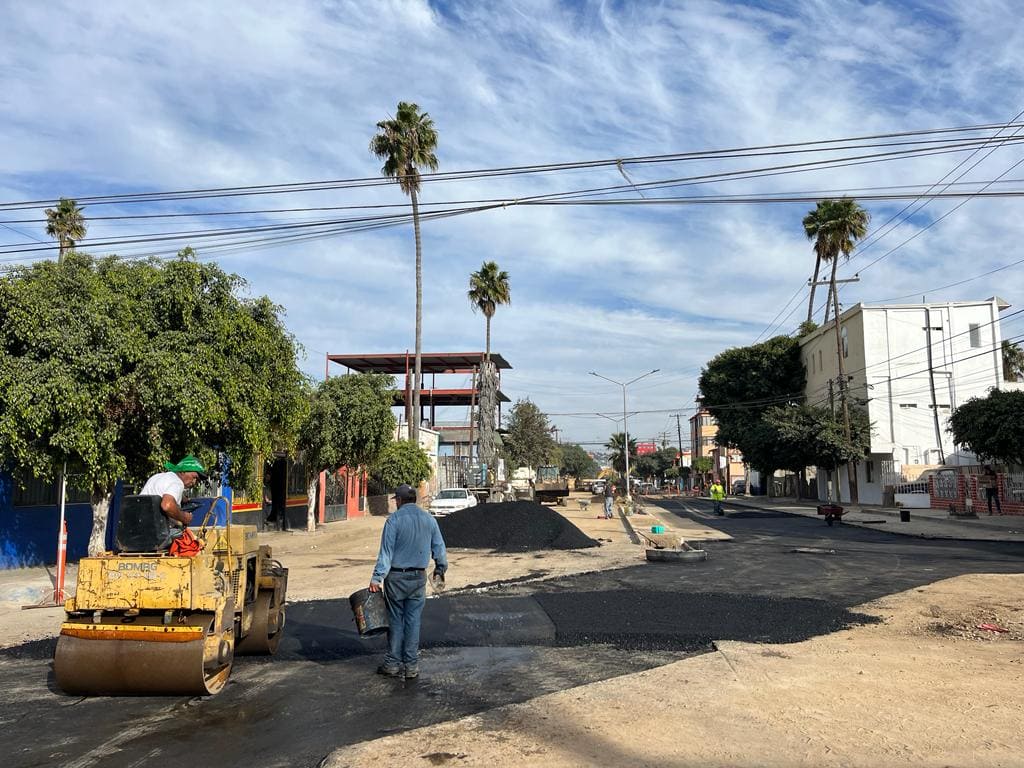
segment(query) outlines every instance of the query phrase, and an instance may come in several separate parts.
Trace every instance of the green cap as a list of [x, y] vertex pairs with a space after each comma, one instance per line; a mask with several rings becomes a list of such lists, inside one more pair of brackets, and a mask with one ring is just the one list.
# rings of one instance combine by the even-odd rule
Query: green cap
[[194, 472], [205, 478], [206, 474], [206, 470], [196, 457], [187, 454], [181, 461], [176, 464], [169, 462], [164, 462], [164, 468], [169, 471], [176, 472]]

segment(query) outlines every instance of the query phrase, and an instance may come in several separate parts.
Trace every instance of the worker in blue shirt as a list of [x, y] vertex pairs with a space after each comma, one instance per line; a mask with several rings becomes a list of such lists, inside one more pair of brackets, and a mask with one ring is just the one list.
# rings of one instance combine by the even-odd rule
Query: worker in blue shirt
[[407, 484], [401, 484], [395, 491], [397, 510], [385, 522], [377, 561], [368, 589], [372, 592], [384, 591], [389, 617], [389, 649], [378, 671], [381, 675], [410, 679], [418, 677], [418, 651], [421, 619], [426, 593], [426, 569], [432, 556], [435, 563], [435, 572], [442, 581], [448, 566], [445, 545], [436, 521], [431, 515], [416, 504], [416, 490]]

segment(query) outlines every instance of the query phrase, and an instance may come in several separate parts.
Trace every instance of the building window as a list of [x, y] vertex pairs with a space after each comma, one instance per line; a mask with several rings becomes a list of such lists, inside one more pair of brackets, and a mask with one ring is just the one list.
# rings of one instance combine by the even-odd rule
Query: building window
[[813, 354], [811, 355], [812, 367], [812, 374], [817, 372], [816, 371], [816, 360]]
[[713, 416], [707, 415], [702, 415], [700, 421], [701, 426], [706, 427], [712, 426], [715, 424]]
[[973, 348], [979, 348], [982, 346], [981, 337], [980, 324], [972, 323], [969, 326], [969, 332], [970, 346]]
[[712, 446], [716, 444], [716, 439], [713, 435], [709, 437], [701, 437], [701, 445], [708, 446]]
[[819, 348], [818, 353], [818, 370], [823, 372], [822, 352]]
[[841, 328], [841, 338], [843, 359], [848, 358], [849, 354], [848, 335], [848, 331], [846, 327]]

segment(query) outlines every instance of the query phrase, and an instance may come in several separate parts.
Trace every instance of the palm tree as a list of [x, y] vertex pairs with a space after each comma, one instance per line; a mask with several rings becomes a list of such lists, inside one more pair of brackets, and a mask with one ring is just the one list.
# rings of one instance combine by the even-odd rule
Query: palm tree
[[802, 222], [804, 227], [805, 233], [809, 239], [815, 240], [814, 245], [816, 260], [813, 277], [811, 281], [807, 316], [807, 322], [812, 322], [814, 298], [823, 256], [822, 250], [825, 239], [816, 239], [823, 223], [825, 221], [824, 214], [827, 209], [824, 203], [819, 202], [814, 210], [810, 211], [804, 218]]
[[[612, 465], [615, 470], [621, 473], [625, 473], [625, 458], [624, 449], [625, 437], [624, 433], [614, 433], [610, 437], [605, 447], [612, 451]], [[632, 461], [636, 456], [636, 442], [634, 438], [630, 438], [628, 445], [629, 455]]]
[[422, 255], [417, 192], [420, 187], [420, 168], [434, 171], [439, 167], [435, 153], [438, 137], [433, 121], [426, 112], [421, 113], [417, 103], [398, 102], [396, 117], [377, 122], [378, 133], [370, 141], [370, 151], [384, 162], [381, 170], [383, 175], [395, 179], [404, 193], [410, 196], [412, 206], [415, 244], [415, 276], [416, 298], [415, 323], [415, 355], [413, 397], [412, 441], [419, 445], [420, 391], [422, 372], [421, 348], [422, 328]]
[[86, 226], [82, 214], [82, 210], [73, 199], [62, 198], [59, 201], [56, 209], [45, 209], [47, 220], [46, 234], [57, 239], [59, 244], [59, 252], [58, 263], [62, 263], [65, 253], [74, 248], [76, 241], [82, 240], [86, 234]]
[[510, 303], [509, 276], [507, 272], [500, 270], [495, 261], [485, 261], [478, 271], [471, 273], [467, 296], [474, 311], [478, 309], [485, 315], [486, 323], [486, 344], [485, 360], [490, 361], [490, 335], [491, 320], [495, 313], [497, 306]]
[[[857, 241], [866, 235], [870, 216], [856, 201], [847, 196], [837, 200], [826, 200], [818, 203], [814, 213], [813, 236], [805, 219], [805, 232], [815, 239], [815, 251], [825, 263], [831, 262], [830, 291], [833, 307], [839, 376], [838, 384], [843, 411], [845, 436], [847, 440], [851, 440], [849, 413], [846, 392], [847, 382], [843, 354], [838, 299], [836, 287], [836, 274], [840, 256], [848, 260]], [[858, 501], [855, 470], [852, 462], [846, 463], [852, 503]]]

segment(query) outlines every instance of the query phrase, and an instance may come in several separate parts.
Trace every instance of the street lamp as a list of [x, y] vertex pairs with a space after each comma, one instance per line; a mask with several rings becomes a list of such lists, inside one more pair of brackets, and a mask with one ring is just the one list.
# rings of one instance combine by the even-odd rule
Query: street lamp
[[654, 369], [631, 380], [623, 383], [602, 375], [593, 371], [589, 374], [602, 379], [608, 381], [621, 387], [623, 395], [623, 414], [624, 444], [625, 467], [626, 501], [631, 503], [631, 492], [629, 472], [628, 439], [626, 388], [630, 385], [644, 378], [660, 371], [660, 369]]

